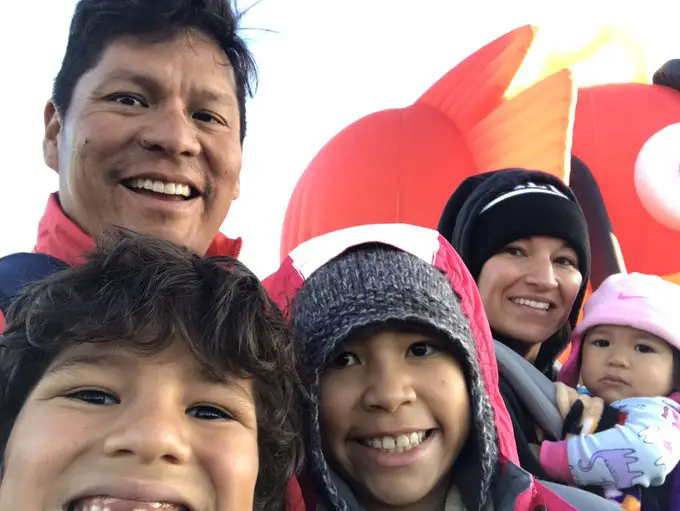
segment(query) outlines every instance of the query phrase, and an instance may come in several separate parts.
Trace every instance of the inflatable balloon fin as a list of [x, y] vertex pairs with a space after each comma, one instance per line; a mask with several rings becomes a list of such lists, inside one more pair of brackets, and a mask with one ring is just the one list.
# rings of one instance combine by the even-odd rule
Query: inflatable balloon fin
[[516, 166], [549, 171], [566, 180], [574, 95], [569, 71], [560, 72], [512, 97], [506, 92], [530, 50], [537, 32], [533, 26], [526, 25], [496, 39], [462, 61], [433, 85], [413, 105], [374, 112], [352, 123], [329, 140], [308, 165], [291, 195], [283, 225], [280, 251], [281, 261], [299, 244], [315, 236], [356, 225], [399, 222], [434, 228], [451, 193], [468, 176], [509, 166]]
[[480, 172], [505, 168], [521, 168], [536, 169], [551, 173], [569, 183], [569, 177], [571, 144], [576, 94], [570, 71], [565, 69], [556, 73], [527, 89], [511, 99], [504, 101], [483, 120], [469, 130], [466, 139], [475, 157]]
[[508, 88], [524, 60], [536, 34], [536, 27], [527, 25], [516, 29], [498, 38], [468, 57], [445, 75], [417, 100], [415, 104], [427, 104], [446, 114], [465, 133], [501, 104]]

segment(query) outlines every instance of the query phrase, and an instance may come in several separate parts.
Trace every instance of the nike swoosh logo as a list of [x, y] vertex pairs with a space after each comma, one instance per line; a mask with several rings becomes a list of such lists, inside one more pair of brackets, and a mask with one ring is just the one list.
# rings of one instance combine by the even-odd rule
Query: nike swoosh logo
[[618, 296], [619, 301], [620, 300], [637, 299], [643, 299], [647, 297], [643, 296], [627, 295], [626, 295], [622, 292], [620, 292]]

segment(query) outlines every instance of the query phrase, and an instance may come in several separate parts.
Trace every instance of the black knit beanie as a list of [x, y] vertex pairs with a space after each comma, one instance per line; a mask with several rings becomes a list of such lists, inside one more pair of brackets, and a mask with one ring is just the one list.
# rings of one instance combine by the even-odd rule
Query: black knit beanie
[[[590, 268], [590, 246], [586, 219], [574, 194], [559, 178], [543, 172], [518, 169], [506, 169], [473, 176], [465, 180], [453, 193], [445, 207], [438, 226], [439, 232], [451, 242], [467, 266], [476, 281], [484, 264], [510, 242], [533, 236], [547, 236], [562, 239], [578, 254], [579, 268], [583, 281], [568, 320], [571, 328], [575, 327], [588, 284]], [[565, 346], [549, 346], [552, 357], [556, 357]]]
[[320, 268], [305, 281], [292, 304], [293, 324], [299, 349], [301, 372], [308, 383], [311, 404], [306, 412], [309, 461], [321, 495], [333, 509], [344, 511], [349, 509], [346, 501], [340, 496], [322, 449], [318, 402], [318, 386], [320, 374], [343, 341], [363, 328], [395, 323], [409, 325], [440, 333], [451, 342], [452, 353], [456, 355], [463, 368], [470, 398], [472, 427], [467, 449], [472, 455], [460, 457], [456, 465], [459, 489], [468, 509], [476, 511], [485, 504], [498, 458], [494, 416], [481, 375], [474, 342], [468, 321], [462, 311], [459, 298], [444, 275], [431, 265], [413, 255], [384, 245], [370, 244], [353, 249], [339, 256]]

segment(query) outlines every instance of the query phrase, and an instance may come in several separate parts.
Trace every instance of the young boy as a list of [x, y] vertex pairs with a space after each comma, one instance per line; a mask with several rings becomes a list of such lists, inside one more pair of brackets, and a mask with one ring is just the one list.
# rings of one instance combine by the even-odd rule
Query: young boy
[[290, 335], [278, 309], [270, 300], [256, 277], [244, 266], [232, 258], [203, 258], [165, 241], [125, 234], [112, 249], [101, 248], [82, 266], [64, 270], [24, 290], [7, 313], [8, 327], [0, 338], [0, 444], [3, 452], [0, 509], [83, 511], [173, 510], [182, 511], [284, 509], [284, 489], [297, 464], [300, 447], [293, 411], [297, 389]]
[[558, 498], [516, 465], [517, 456], [509, 417], [500, 396], [493, 344], [476, 285], [453, 248], [434, 231], [413, 226], [393, 224], [356, 227], [322, 236], [303, 244], [290, 255], [272, 281], [270, 292], [281, 305], [288, 304], [300, 353], [299, 362], [311, 399], [306, 413], [308, 472], [314, 479], [313, 488], [302, 489], [309, 509], [374, 511], [388, 509], [441, 511], [458, 510], [476, 511], [606, 509], [613, 507], [602, 499], [576, 490], [574, 506]]

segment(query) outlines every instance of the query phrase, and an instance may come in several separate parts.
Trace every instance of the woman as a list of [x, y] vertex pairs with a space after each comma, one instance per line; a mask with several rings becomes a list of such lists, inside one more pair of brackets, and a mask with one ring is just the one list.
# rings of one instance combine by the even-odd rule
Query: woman
[[449, 199], [439, 224], [439, 232], [449, 239], [462, 257], [478, 285], [494, 337], [522, 355], [554, 381], [554, 362], [569, 342], [571, 329], [575, 326], [587, 287], [590, 264], [590, 253], [587, 224], [581, 209], [572, 192], [561, 180], [547, 173], [514, 169], [508, 169], [470, 177], [462, 183]]
[[[567, 345], [577, 320], [587, 287], [590, 265], [590, 250], [586, 220], [574, 194], [561, 180], [547, 173], [517, 169], [507, 169], [470, 177], [461, 184], [448, 201], [441, 218], [438, 229], [454, 246], [468, 267], [479, 288], [494, 339], [513, 349], [554, 382], [556, 376], [555, 365], [557, 358]], [[511, 416], [522, 467], [540, 477], [545, 476], [529, 446], [538, 443], [535, 422], [508, 382], [501, 376], [500, 389]]]

